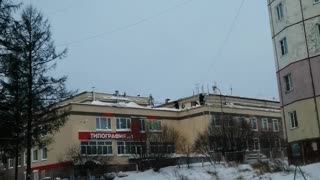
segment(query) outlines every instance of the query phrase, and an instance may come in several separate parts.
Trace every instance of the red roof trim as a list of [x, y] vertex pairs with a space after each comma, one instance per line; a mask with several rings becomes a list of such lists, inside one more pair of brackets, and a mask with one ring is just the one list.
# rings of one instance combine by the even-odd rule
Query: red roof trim
[[147, 119], [151, 120], [155, 120], [156, 118], [156, 116], [148, 116]]
[[106, 117], [113, 117], [113, 114], [111, 113], [104, 113], [103, 116]]

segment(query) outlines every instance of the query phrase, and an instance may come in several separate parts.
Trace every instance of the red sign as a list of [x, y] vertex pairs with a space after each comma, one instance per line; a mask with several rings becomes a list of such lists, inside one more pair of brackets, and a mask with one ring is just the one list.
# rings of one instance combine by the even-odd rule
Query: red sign
[[78, 135], [79, 140], [83, 140], [98, 139], [131, 139], [133, 138], [133, 134], [130, 132], [97, 132], [79, 132]]

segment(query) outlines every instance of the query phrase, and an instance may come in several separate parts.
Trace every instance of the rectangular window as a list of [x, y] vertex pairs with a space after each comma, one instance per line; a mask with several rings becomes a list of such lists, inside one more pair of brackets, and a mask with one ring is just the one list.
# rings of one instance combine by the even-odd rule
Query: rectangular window
[[159, 120], [150, 120], [148, 123], [149, 132], [150, 131], [160, 131], [161, 129], [161, 121]]
[[284, 76], [285, 87], [285, 91], [288, 92], [293, 90], [292, 83], [292, 79], [291, 74], [288, 74]]
[[14, 160], [10, 158], [9, 160], [8, 158], [8, 168], [13, 168], [14, 166]]
[[253, 118], [250, 119], [251, 125], [251, 129], [255, 131], [258, 131], [258, 128], [257, 119]]
[[111, 127], [111, 120], [110, 118], [102, 117], [97, 117], [96, 120], [96, 129], [99, 130], [109, 130], [113, 129]]
[[282, 56], [286, 55], [288, 52], [287, 38], [285, 37], [281, 40], [280, 40], [279, 44], [280, 42], [281, 54]]
[[174, 143], [167, 142], [169, 143], [163, 142], [150, 142], [150, 153], [159, 154], [157, 153], [162, 154], [174, 153], [175, 152], [175, 148]]
[[18, 161], [18, 166], [19, 168], [22, 164], [21, 156], [19, 154]]
[[267, 118], [263, 118], [261, 119], [262, 123], [262, 130], [264, 131], [268, 131], [269, 127], [268, 123], [268, 119]]
[[131, 119], [129, 118], [117, 118], [116, 121], [116, 125], [117, 131], [130, 131], [131, 129]]
[[139, 130], [142, 132], [146, 131], [145, 130], [145, 119], [139, 119]]
[[283, 5], [284, 4], [280, 3], [274, 8], [276, 8], [277, 18], [280, 22], [282, 20], [284, 16]]
[[280, 148], [281, 146], [281, 145], [280, 141], [281, 143], [280, 139], [275, 139], [274, 142], [274, 148]]
[[279, 132], [279, 124], [278, 119], [274, 119], [272, 120], [273, 124], [273, 131], [275, 132]]
[[314, 4], [316, 4], [320, 2], [320, 0], [314, 0]]
[[32, 155], [32, 161], [34, 162], [38, 160], [38, 150], [33, 150]]
[[98, 155], [96, 154], [103, 155], [111, 155], [112, 153], [112, 142], [108, 141], [82, 141], [80, 146], [81, 154], [92, 155]]
[[126, 148], [125, 143], [126, 142], [117, 142], [117, 146], [118, 152], [119, 155], [123, 154], [127, 154], [126, 150], [125, 146]]
[[219, 115], [213, 115], [212, 118], [212, 120], [214, 124], [214, 126], [221, 126], [221, 116]]
[[47, 149], [45, 146], [43, 149], [42, 147], [41, 154], [42, 160], [47, 160]]
[[27, 152], [24, 152], [24, 166], [28, 165], [27, 164]]
[[293, 112], [289, 112], [289, 116], [291, 125], [291, 128], [297, 128], [298, 127], [298, 123], [296, 111], [291, 111]]
[[260, 149], [260, 145], [259, 138], [253, 138], [253, 142], [254, 150], [259, 150]]

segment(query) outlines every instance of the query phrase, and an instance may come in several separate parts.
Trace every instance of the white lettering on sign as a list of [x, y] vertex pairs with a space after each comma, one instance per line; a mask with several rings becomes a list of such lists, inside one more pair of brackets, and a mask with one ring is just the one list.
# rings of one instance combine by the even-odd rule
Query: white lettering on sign
[[129, 135], [125, 134], [121, 134], [105, 133], [90, 133], [91, 140], [92, 139], [125, 139], [132, 138], [132, 135], [128, 134]]

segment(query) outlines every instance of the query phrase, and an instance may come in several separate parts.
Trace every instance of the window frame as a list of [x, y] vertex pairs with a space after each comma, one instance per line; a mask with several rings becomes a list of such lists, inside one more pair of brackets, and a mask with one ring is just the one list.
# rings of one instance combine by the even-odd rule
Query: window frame
[[140, 118], [139, 121], [139, 131], [143, 133], [146, 132], [146, 120], [148, 120], [144, 118]]
[[[157, 119], [153, 120], [149, 120], [148, 123], [148, 131], [151, 132], [161, 132], [161, 128], [162, 126], [161, 127], [161, 123], [162, 125], [161, 120], [155, 120]], [[158, 129], [154, 129], [154, 127], [160, 127]], [[154, 124], [159, 124], [155, 126]]]
[[[47, 160], [48, 156], [48, 152], [47, 147], [43, 147], [41, 150], [41, 159], [42, 161]], [[44, 159], [44, 155], [45, 153], [46, 157]], [[45, 152], [44, 154], [44, 150], [45, 148]]]
[[27, 152], [25, 150], [24, 155], [24, 166], [28, 165], [27, 164]]
[[[32, 149], [32, 162], [37, 162], [39, 160], [38, 157], [38, 149], [34, 149], [33, 151]], [[36, 156], [33, 156], [35, 155], [34, 152], [36, 152]], [[36, 160], [35, 158], [36, 157]]]
[[283, 2], [279, 2], [275, 7], [277, 17], [276, 15], [277, 19], [277, 21], [281, 22], [284, 18], [284, 10], [283, 6], [284, 8]]
[[22, 159], [20, 154], [19, 153], [18, 160], [18, 167], [21, 167], [22, 165]]
[[283, 37], [279, 42], [280, 45], [281, 57], [286, 56], [288, 53], [288, 46], [287, 37]]
[[[131, 131], [131, 123], [132, 125], [131, 120], [132, 122], [131, 118], [123, 117], [117, 117], [116, 120], [116, 131]], [[122, 123], [121, 120], [125, 119], [126, 123], [125, 123], [127, 127], [129, 123], [129, 127], [123, 128], [121, 128]]]
[[[272, 119], [273, 132], [279, 132], [280, 131], [279, 120], [277, 119]], [[274, 127], [277, 127], [277, 131], [276, 128]], [[276, 126], [275, 125], [276, 123]]]
[[289, 93], [289, 92], [293, 91], [292, 77], [291, 73], [286, 74], [284, 77], [283, 75], [285, 88], [285, 93]]
[[[97, 156], [95, 155], [102, 156], [113, 156], [113, 148], [112, 141], [108, 140], [98, 140], [96, 141], [81, 141], [80, 144], [80, 152], [82, 155], [93, 156]], [[92, 153], [88, 154], [88, 150], [89, 148], [91, 153], [94, 148], [95, 153]], [[82, 153], [82, 148], [86, 149], [85, 150], [85, 153]], [[99, 153], [99, 148], [101, 148], [101, 152], [103, 153]], [[105, 148], [107, 153], [104, 153]], [[103, 144], [100, 143], [102, 142]], [[111, 150], [110, 152], [108, 151]]]
[[221, 115], [212, 115], [212, 120], [214, 124], [215, 127], [221, 127], [222, 126], [221, 121], [222, 123], [221, 119]]
[[[100, 117], [96, 117], [96, 130], [99, 131], [112, 131], [112, 121], [110, 117], [106, 117], [98, 116]], [[102, 128], [101, 125], [102, 124], [101, 121], [104, 120], [106, 121], [106, 128]]]
[[[250, 118], [250, 126], [252, 131], [258, 131], [258, 122], [257, 118]], [[253, 122], [255, 122], [256, 127], [254, 130], [253, 126]]]
[[[293, 111], [288, 112], [289, 116], [290, 120], [289, 118], [290, 122], [290, 129], [295, 129], [299, 127], [298, 123], [297, 114], [295, 110]], [[294, 117], [294, 119], [291, 118]]]
[[[262, 131], [268, 131], [269, 129], [269, 125], [268, 118], [262, 118], [261, 121], [262, 126], [261, 124], [262, 127]], [[266, 124], [266, 128], [265, 126]]]
[[8, 161], [8, 169], [10, 169], [14, 168], [14, 159], [13, 158], [9, 158]]

